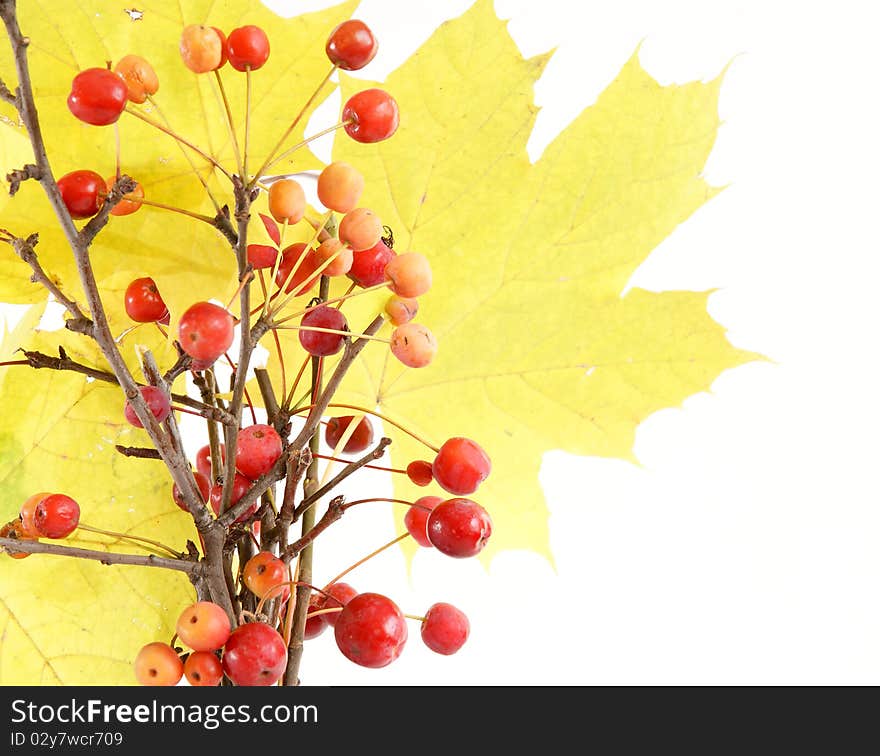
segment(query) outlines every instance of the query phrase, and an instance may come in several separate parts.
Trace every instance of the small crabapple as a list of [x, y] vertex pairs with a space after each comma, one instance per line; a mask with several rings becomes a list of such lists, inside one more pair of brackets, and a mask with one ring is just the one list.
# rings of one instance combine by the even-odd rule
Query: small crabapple
[[467, 616], [451, 604], [440, 602], [430, 606], [420, 627], [422, 639], [426, 646], [437, 653], [444, 655], [450, 655], [456, 653], [468, 639], [470, 626]]
[[159, 84], [158, 76], [150, 63], [141, 56], [130, 54], [120, 59], [113, 68], [114, 72], [121, 77], [127, 88], [127, 94], [128, 100], [137, 104], [143, 104], [148, 97], [158, 92]]
[[491, 472], [491, 460], [484, 450], [475, 442], [465, 437], [454, 437], [447, 440], [440, 448], [432, 464], [433, 476], [440, 486], [450, 493], [461, 496], [473, 493]]
[[411, 321], [417, 315], [419, 308], [419, 304], [417, 299], [404, 297], [395, 294], [388, 299], [385, 305], [384, 309], [390, 321], [393, 325], [398, 326]]
[[378, 50], [378, 42], [369, 27], [362, 21], [355, 19], [350, 19], [341, 23], [331, 31], [325, 46], [326, 53], [331, 62], [339, 68], [350, 71], [360, 69], [367, 65], [375, 56]]
[[101, 207], [108, 190], [106, 182], [100, 174], [90, 170], [77, 170], [64, 175], [56, 181], [62, 201], [73, 219], [77, 220], [91, 217], [97, 214]]
[[336, 331], [347, 331], [347, 321], [340, 311], [331, 306], [322, 305], [307, 312], [301, 319], [301, 328], [298, 332], [299, 341], [304, 349], [313, 356], [330, 356], [337, 353], [342, 349], [345, 336], [339, 333], [327, 333], [322, 331], [306, 330], [308, 328], [318, 328]]
[[243, 72], [248, 69], [255, 71], [262, 67], [268, 59], [270, 52], [270, 47], [267, 35], [260, 27], [253, 25], [247, 25], [235, 29], [228, 35], [225, 48], [230, 65], [237, 71]]
[[225, 308], [204, 300], [193, 305], [184, 312], [178, 324], [178, 335], [181, 348], [195, 359], [213, 361], [225, 353], [232, 343], [234, 335], [234, 322], [231, 314]]
[[199, 601], [182, 610], [176, 625], [176, 630], [179, 640], [194, 651], [214, 651], [220, 648], [226, 643], [231, 631], [230, 620], [224, 609], [211, 601]]
[[[366, 450], [373, 441], [373, 426], [365, 415], [357, 425], [341, 451], [347, 454], [359, 453]], [[353, 415], [331, 417], [325, 429], [325, 441], [330, 447], [335, 449], [354, 418]]]
[[427, 535], [427, 521], [431, 511], [444, 501], [441, 497], [433, 496], [425, 496], [416, 500], [413, 506], [408, 508], [404, 518], [404, 524], [410, 534], [419, 545], [425, 548], [431, 548], [433, 545]]
[[296, 181], [292, 179], [280, 179], [270, 185], [268, 195], [268, 207], [273, 218], [279, 223], [287, 222], [289, 226], [298, 223], [304, 215], [306, 204], [306, 198], [302, 186]]
[[354, 252], [352, 265], [347, 274], [350, 279], [363, 288], [368, 288], [383, 283], [385, 279], [385, 269], [388, 263], [396, 254], [393, 249], [388, 246], [380, 239], [374, 246], [366, 250]]
[[432, 332], [425, 326], [412, 322], [408, 322], [396, 328], [392, 333], [390, 348], [392, 353], [400, 362], [409, 367], [418, 368], [424, 367], [432, 362], [436, 354], [438, 347], [436, 340]]
[[67, 495], [55, 493], [48, 496], [38, 502], [34, 510], [34, 527], [41, 537], [53, 539], [64, 539], [78, 527], [80, 515], [80, 508], [77, 502]]
[[319, 201], [328, 209], [344, 214], [349, 212], [356, 207], [364, 188], [365, 182], [363, 175], [355, 168], [349, 164], [341, 161], [331, 163], [324, 168], [319, 175], [317, 183], [317, 192]]
[[236, 456], [236, 466], [237, 470], [251, 480], [255, 480], [271, 470], [282, 453], [282, 442], [281, 438], [274, 428], [265, 424], [257, 424], [245, 428], [240, 431], [238, 437], [238, 446]]
[[[157, 422], [162, 423], [167, 419], [171, 412], [171, 404], [169, 395], [157, 387], [153, 386], [144, 386], [139, 389], [140, 393]], [[124, 408], [124, 414], [127, 421], [133, 426], [139, 428], [144, 427], [140, 420], [137, 416], [130, 402], [126, 401]]]
[[[270, 552], [262, 550], [250, 558], [245, 565], [242, 574], [242, 579], [246, 587], [259, 598], [264, 598], [277, 586], [289, 580], [287, 566], [282, 560]], [[281, 595], [281, 591], [272, 591], [272, 597]]]
[[362, 666], [373, 668], [385, 667], [400, 656], [408, 635], [405, 618], [398, 606], [388, 597], [374, 593], [362, 593], [351, 599], [338, 614], [335, 627], [335, 637], [338, 648], [350, 660]]
[[222, 661], [223, 671], [237, 686], [270, 686], [275, 684], [281, 677], [286, 667], [287, 659], [287, 645], [281, 635], [273, 628], [263, 622], [253, 622], [238, 626], [232, 633], [225, 646]]
[[487, 511], [474, 501], [464, 498], [454, 498], [437, 505], [428, 516], [427, 525], [427, 533], [430, 541], [437, 550], [449, 556], [460, 558], [475, 556], [485, 547], [492, 532], [492, 523]]
[[134, 661], [134, 671], [137, 681], [143, 686], [175, 686], [183, 676], [183, 665], [177, 653], [170, 645], [160, 642], [152, 642], [141, 648]]
[[115, 73], [105, 68], [93, 67], [82, 71], [75, 76], [71, 85], [71, 90], [67, 100], [68, 108], [75, 117], [84, 122], [93, 125], [108, 125], [116, 122], [124, 109], [128, 98], [128, 89], [123, 79]]
[[393, 97], [384, 90], [373, 88], [358, 92], [348, 100], [343, 108], [342, 119], [346, 133], [354, 140], [363, 143], [375, 143], [389, 138], [395, 133], [399, 124], [399, 108]]
[[330, 260], [323, 270], [323, 274], [332, 277], [346, 275], [350, 270], [353, 263], [354, 254], [350, 247], [334, 237], [322, 243], [315, 251], [316, 260], [319, 266]]
[[432, 282], [432, 273], [430, 265], [426, 257], [416, 252], [408, 252], [398, 255], [389, 261], [385, 269], [385, 276], [390, 282], [389, 286], [399, 297], [413, 298], [421, 296], [430, 290]]
[[354, 253], [372, 248], [381, 240], [383, 228], [380, 218], [372, 210], [360, 207], [352, 210], [343, 217], [338, 228], [339, 239], [351, 247]]
[[205, 73], [218, 69], [225, 61], [225, 40], [221, 32], [213, 27], [195, 24], [184, 27], [179, 45], [181, 58], [188, 69], [196, 73]]
[[214, 653], [201, 651], [190, 653], [183, 665], [184, 675], [191, 686], [204, 687], [213, 687], [219, 685], [223, 676], [222, 664]]

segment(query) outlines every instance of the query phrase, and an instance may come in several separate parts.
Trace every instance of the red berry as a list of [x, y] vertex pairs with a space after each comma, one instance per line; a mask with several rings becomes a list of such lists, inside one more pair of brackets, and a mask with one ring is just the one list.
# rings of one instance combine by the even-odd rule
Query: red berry
[[453, 557], [462, 558], [474, 556], [483, 550], [492, 532], [492, 523], [487, 511], [474, 501], [464, 498], [454, 498], [437, 505], [429, 515], [427, 522], [427, 533], [430, 541], [440, 552]]
[[[325, 596], [321, 608], [345, 607], [359, 593], [349, 584], [340, 582], [329, 585], [325, 590], [330, 596]], [[329, 626], [335, 626], [338, 620], [340, 612], [330, 612], [324, 615], [326, 621]]]
[[406, 471], [409, 478], [413, 483], [421, 487], [429, 485], [433, 480], [432, 464], [423, 460], [416, 460], [408, 464]]
[[[372, 442], [373, 436], [373, 427], [366, 415], [360, 421], [341, 451], [348, 454], [361, 452], [366, 450]], [[325, 432], [325, 440], [328, 446], [335, 449], [354, 417], [352, 414], [346, 416], [334, 417], [329, 420]]]
[[[140, 393], [157, 422], [162, 423], [167, 419], [171, 412], [171, 407], [170, 398], [165, 392], [158, 388], [153, 386], [140, 387]], [[124, 408], [124, 414], [127, 421], [136, 428], [143, 428], [143, 425], [137, 416], [131, 404], [127, 401]]]
[[439, 602], [429, 608], [421, 625], [421, 636], [425, 644], [432, 650], [439, 654], [450, 655], [458, 651], [464, 644], [469, 636], [470, 628], [467, 616], [451, 604]]
[[179, 682], [183, 674], [183, 666], [175, 650], [167, 644], [159, 642], [152, 642], [141, 648], [134, 661], [134, 670], [136, 679], [141, 685], [150, 686], [174, 686]]
[[236, 462], [236, 468], [249, 479], [255, 480], [272, 469], [282, 452], [282, 442], [280, 436], [270, 425], [258, 424], [243, 429], [239, 432]]
[[483, 449], [472, 440], [461, 437], [455, 437], [446, 441], [441, 447], [432, 465], [434, 478], [440, 486], [450, 493], [458, 495], [466, 495], [474, 492], [491, 471], [491, 461]]
[[267, 551], [262, 551], [250, 558], [243, 569], [242, 578], [246, 587], [259, 598], [265, 598], [268, 594], [270, 598], [283, 596], [284, 591], [276, 587], [289, 581], [287, 565], [279, 558]]
[[[343, 348], [343, 341], [345, 337], [341, 334], [309, 330], [299, 330], [299, 340], [304, 349], [313, 356], [329, 356], [337, 353]], [[347, 321], [340, 311], [330, 306], [320, 306], [306, 313], [301, 320], [301, 326], [309, 328], [318, 328], [339, 331], [347, 331]]]
[[342, 121], [348, 122], [344, 127], [347, 134], [356, 141], [363, 143], [373, 143], [387, 139], [395, 133], [399, 124], [399, 112], [396, 100], [383, 90], [374, 88], [362, 91], [352, 96], [345, 104], [342, 115]]
[[63, 539], [72, 533], [78, 526], [80, 515], [80, 508], [76, 501], [63, 494], [52, 494], [41, 500], [34, 509], [34, 527], [41, 537], [53, 539]]
[[222, 664], [214, 653], [206, 652], [193, 652], [187, 658], [183, 666], [183, 672], [191, 686], [206, 687], [218, 686], [223, 676]]
[[[204, 503], [209, 502], [211, 485], [208, 477], [199, 472], [195, 472], [194, 476], [198, 489], [202, 497]], [[172, 486], [172, 497], [177, 506], [184, 511], [188, 511], [180, 491], [176, 483]]]
[[330, 34], [325, 47], [326, 54], [332, 63], [344, 70], [359, 70], [368, 64], [375, 56], [378, 50], [378, 42], [369, 27], [360, 20], [350, 19], [339, 24]]
[[[251, 481], [243, 475], [236, 473], [234, 477], [230, 506], [235, 505], [245, 494], [250, 489]], [[214, 484], [210, 493], [210, 503], [215, 515], [219, 515], [223, 497], [223, 490], [224, 486]], [[257, 511], [260, 502], [255, 501], [251, 507], [236, 520], [236, 522], [243, 522]]]
[[[205, 445], [196, 453], [196, 469], [206, 478], [210, 481], [212, 476], [212, 466], [210, 445]], [[220, 443], [220, 463], [221, 469], [225, 462], [225, 445]]]
[[255, 244], [249, 244], [247, 247], [247, 260], [255, 270], [273, 268], [277, 258], [278, 252], [277, 248], [269, 245]]
[[160, 322], [167, 324], [171, 319], [166, 305], [163, 300], [153, 279], [149, 277], [144, 277], [133, 280], [126, 289], [124, 301], [126, 312], [130, 318], [136, 322], [148, 323], [153, 322]]
[[257, 70], [265, 64], [269, 56], [270, 50], [269, 41], [265, 32], [259, 27], [252, 25], [247, 25], [233, 30], [227, 38], [225, 49], [230, 64], [236, 71], [244, 71], [249, 68], [253, 71]]
[[407, 631], [406, 622], [402, 612], [393, 601], [382, 595], [374, 593], [363, 593], [356, 596], [348, 602], [338, 616], [335, 627], [335, 639], [340, 651], [350, 660], [362, 666], [373, 668], [379, 668], [388, 665], [399, 656], [407, 639]]
[[409, 533], [420, 546], [430, 549], [433, 545], [428, 537], [427, 528], [427, 522], [432, 510], [442, 503], [442, 498], [435, 496], [424, 496], [414, 502], [415, 506], [409, 506], [404, 518], [404, 523]]
[[397, 254], [381, 240], [374, 246], [365, 250], [354, 252], [352, 265], [347, 275], [353, 281], [361, 287], [366, 288], [385, 282], [385, 268], [388, 262]]
[[82, 219], [89, 218], [97, 214], [101, 207], [108, 190], [104, 178], [94, 171], [88, 170], [78, 170], [69, 173], [58, 179], [57, 184], [62, 200], [73, 219]]
[[128, 98], [128, 89], [123, 79], [109, 69], [96, 67], [84, 70], [74, 77], [67, 103], [70, 110], [77, 119], [93, 125], [108, 125], [116, 122], [124, 109]]
[[314, 275], [319, 264], [314, 250], [310, 248], [302, 255], [307, 246], [303, 243], [294, 243], [283, 250], [275, 281], [277, 286], [281, 287], [285, 284], [291, 271], [296, 269], [284, 290], [287, 294], [295, 292], [295, 296], [302, 295], [312, 288], [319, 280], [319, 276]]
[[[304, 634], [304, 639], [312, 639], [321, 635], [328, 626], [326, 618], [330, 614], [319, 614], [317, 615], [307, 615]], [[324, 608], [323, 601], [325, 597], [321, 594], [312, 594], [309, 603], [309, 612], [313, 612], [318, 611]]]
[[217, 70], [227, 63], [228, 59], [227, 46], [227, 38], [224, 32], [217, 27], [212, 27], [220, 39], [221, 45], [221, 58], [219, 63], [214, 70]]
[[224, 673], [238, 686], [270, 686], [275, 684], [281, 677], [286, 667], [287, 659], [287, 647], [281, 635], [269, 625], [259, 622], [254, 622], [239, 626], [230, 636], [225, 646], [222, 662]]
[[31, 538], [35, 539], [40, 537], [40, 532], [37, 530], [34, 519], [35, 511], [37, 506], [42, 500], [51, 495], [51, 492], [41, 492], [28, 497], [21, 506], [19, 515], [20, 519], [20, 532], [22, 537]]
[[222, 647], [227, 641], [230, 635], [231, 628], [230, 621], [225, 611], [218, 605], [209, 601], [199, 601], [184, 609], [177, 620], [176, 629], [178, 637], [182, 643], [195, 651], [214, 651]]
[[197, 360], [208, 360], [213, 361], [225, 353], [232, 343], [234, 334], [234, 322], [230, 313], [224, 308], [212, 303], [203, 301], [195, 304], [185, 311], [180, 320], [178, 327], [179, 341], [183, 350]]

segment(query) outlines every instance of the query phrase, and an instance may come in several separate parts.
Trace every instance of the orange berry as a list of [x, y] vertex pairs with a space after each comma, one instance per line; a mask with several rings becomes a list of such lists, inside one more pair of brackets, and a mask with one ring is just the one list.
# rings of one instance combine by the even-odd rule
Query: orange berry
[[385, 276], [390, 282], [390, 288], [397, 294], [403, 297], [411, 298], [421, 296], [431, 288], [432, 280], [432, 272], [427, 257], [416, 252], [408, 252], [392, 258], [385, 267]]
[[40, 492], [29, 497], [22, 505], [20, 511], [21, 530], [22, 537], [39, 538], [41, 534], [37, 529], [34, 520], [34, 513], [37, 506], [42, 500], [51, 495], [51, 492]]
[[173, 686], [177, 684], [183, 675], [183, 665], [174, 649], [167, 644], [160, 642], [155, 642], [144, 645], [135, 658], [134, 665], [135, 676], [140, 685], [151, 686]]
[[352, 166], [343, 162], [333, 162], [324, 168], [318, 178], [317, 187], [318, 198], [325, 207], [340, 213], [348, 213], [356, 207], [364, 188], [364, 177]]
[[419, 306], [418, 300], [414, 298], [408, 298], [397, 295], [393, 295], [387, 301], [384, 309], [393, 325], [398, 326], [410, 321], [415, 317], [418, 312]]
[[[127, 199], [122, 199], [111, 211], [111, 215], [118, 216], [123, 216], [131, 214], [135, 212], [142, 207], [141, 203]], [[138, 181], [133, 191], [125, 196], [135, 198], [144, 198], [144, 191], [142, 186]], [[115, 174], [106, 178], [108, 192], [112, 189], [115, 184], [117, 179]]]
[[270, 185], [268, 196], [268, 206], [271, 214], [277, 222], [282, 223], [286, 220], [289, 225], [293, 225], [301, 220], [305, 211], [306, 203], [305, 194], [300, 184], [292, 179], [281, 179]]
[[217, 69], [222, 65], [223, 57], [223, 43], [218, 33], [213, 27], [196, 24], [187, 26], [183, 30], [179, 47], [181, 56], [186, 67], [196, 73], [205, 73]]
[[114, 67], [114, 72], [122, 78], [127, 88], [127, 96], [130, 101], [139, 104], [144, 103], [148, 96], [155, 93], [159, 87], [159, 82], [156, 72], [147, 60], [137, 55], [126, 55], [118, 61]]
[[338, 231], [340, 240], [346, 243], [355, 251], [360, 251], [372, 248], [381, 240], [383, 229], [381, 221], [377, 215], [367, 208], [356, 208], [345, 215], [340, 223]]
[[406, 366], [416, 368], [424, 367], [430, 363], [436, 354], [438, 347], [436, 339], [429, 329], [419, 324], [411, 322], [398, 326], [392, 334], [390, 348], [395, 357]]
[[315, 255], [319, 265], [332, 258], [332, 260], [323, 271], [323, 274], [331, 277], [346, 275], [349, 271], [353, 262], [353, 251], [338, 239], [329, 239], [321, 244], [315, 251]]

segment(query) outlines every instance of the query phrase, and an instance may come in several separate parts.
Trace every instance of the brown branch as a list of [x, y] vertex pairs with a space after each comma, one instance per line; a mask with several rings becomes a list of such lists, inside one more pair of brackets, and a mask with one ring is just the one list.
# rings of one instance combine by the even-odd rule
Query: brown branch
[[217, 214], [212, 221], [212, 225], [220, 231], [234, 249], [238, 244], [238, 235], [231, 223], [228, 206], [224, 205], [222, 209]]
[[324, 485], [305, 498], [293, 512], [293, 520], [295, 521], [316, 502], [323, 496], [352, 474], [369, 463], [383, 456], [386, 448], [391, 444], [391, 438], [383, 437], [374, 449], [359, 459], [348, 464], [335, 476]]
[[128, 447], [118, 444], [114, 446], [116, 451], [126, 457], [157, 460], [161, 460], [161, 457], [158, 451], [150, 447]]
[[[27, 364], [34, 369], [47, 369], [76, 372], [101, 381], [119, 385], [117, 377], [111, 372], [91, 367], [70, 359], [61, 348], [61, 357], [54, 357], [35, 351], [21, 350], [27, 359]], [[207, 419], [223, 423], [231, 423], [232, 419], [228, 412], [220, 408], [209, 406], [184, 394], [169, 393], [173, 401], [191, 408]], [[138, 382], [138, 386], [145, 385]]]
[[98, 234], [108, 223], [111, 211], [123, 200], [124, 196], [134, 191], [138, 183], [124, 173], [115, 183], [103, 202], [99, 212], [89, 220], [79, 233], [80, 243], [85, 248], [90, 246]]
[[6, 174], [6, 180], [9, 184], [9, 196], [11, 197], [15, 195], [24, 181], [32, 179], [39, 181], [41, 175], [38, 167], [34, 164], [27, 164], [20, 169], [15, 169]]
[[10, 90], [4, 81], [0, 78], [0, 99], [12, 105], [18, 109], [19, 107], [18, 96]]
[[320, 520], [299, 539], [285, 548], [279, 557], [287, 564], [298, 555], [332, 524], [341, 518], [345, 511], [344, 496], [336, 496], [329, 504], [327, 510]]
[[32, 272], [30, 281], [41, 284], [68, 311], [72, 318], [67, 323], [77, 322], [78, 327], [70, 329], [91, 335], [91, 331], [94, 325], [90, 319], [86, 316], [76, 302], [65, 295], [54, 281], [43, 269], [38, 259], [35, 248], [39, 240], [38, 234], [32, 234], [25, 239], [17, 237], [2, 229], [0, 233], [0, 239], [10, 244], [17, 256], [31, 268]]
[[156, 567], [184, 572], [191, 576], [200, 576], [203, 568], [201, 563], [187, 559], [177, 559], [148, 555], [141, 555], [100, 551], [60, 545], [38, 541], [0, 538], [0, 550], [5, 550], [11, 553], [45, 554], [78, 558], [96, 561], [106, 565], [127, 565]]
[[163, 380], [169, 385], [173, 384], [177, 377], [189, 370], [193, 362], [192, 357], [183, 351], [179, 346], [179, 342], [175, 341], [179, 354], [178, 359], [172, 367], [167, 370], [163, 376]]
[[[40, 182], [73, 254], [80, 280], [94, 324], [90, 334], [99, 346], [125, 396], [162, 458], [184, 501], [188, 503], [199, 501], [201, 496], [190, 472], [189, 464], [182, 452], [174, 448], [170, 439], [151, 412], [117, 346], [108, 322], [89, 257], [89, 245], [100, 228], [100, 220], [81, 235], [63, 201], [49, 162], [36, 108], [27, 56], [29, 40], [21, 31], [16, 14], [16, 4], [10, 0], [1, 0], [0, 11], [12, 49], [19, 86], [18, 98], [19, 114], [29, 135], [36, 165], [40, 172]], [[205, 544], [206, 556], [205, 577], [213, 600], [225, 609], [234, 625], [235, 620], [230, 599], [222, 582], [222, 551], [225, 534], [206, 510], [195, 522]]]

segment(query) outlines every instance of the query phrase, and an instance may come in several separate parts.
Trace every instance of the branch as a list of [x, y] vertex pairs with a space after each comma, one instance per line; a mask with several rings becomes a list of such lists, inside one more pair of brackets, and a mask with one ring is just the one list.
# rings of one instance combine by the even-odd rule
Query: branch
[[18, 109], [19, 105], [17, 95], [10, 90], [4, 81], [0, 78], [0, 99], [12, 105]]
[[98, 561], [106, 565], [121, 565], [150, 566], [184, 572], [191, 576], [200, 577], [203, 571], [202, 563], [194, 561], [161, 557], [152, 555], [141, 555], [100, 551], [27, 540], [0, 538], [0, 551], [5, 550], [11, 553], [45, 554], [70, 557]]
[[[34, 369], [49, 369], [76, 372], [101, 381], [119, 385], [117, 377], [111, 372], [91, 367], [75, 361], [69, 358], [63, 348], [59, 348], [61, 356], [56, 358], [37, 351], [21, 350], [27, 360], [27, 364]], [[184, 394], [170, 393], [172, 400], [195, 410], [207, 419], [226, 424], [231, 423], [232, 419], [228, 412], [220, 408], [210, 406], [196, 400]]]
[[[292, 447], [288, 447], [281, 455], [270, 470], [253, 482], [248, 490], [235, 504], [231, 506], [218, 517], [218, 524], [228, 528], [240, 517], [275, 483], [284, 478], [288, 460]], [[230, 477], [224, 480], [232, 480]], [[224, 484], [224, 489], [228, 487]], [[228, 488], [232, 488], [231, 484]]]
[[161, 457], [158, 451], [153, 448], [135, 447], [128, 447], [118, 444], [114, 446], [116, 451], [126, 457], [146, 459], [161, 460]]
[[133, 178], [123, 174], [114, 184], [104, 201], [97, 215], [91, 218], [79, 233], [80, 243], [85, 247], [89, 247], [99, 232], [106, 226], [113, 208], [121, 202], [124, 196], [134, 191], [137, 185]]
[[330, 491], [346, 478], [367, 464], [383, 456], [387, 446], [391, 444], [391, 438], [383, 437], [374, 449], [356, 461], [349, 463], [333, 478], [324, 485], [306, 497], [293, 512], [293, 521], [297, 519], [326, 493]]
[[234, 249], [238, 244], [238, 235], [231, 223], [228, 206], [224, 205], [220, 212], [217, 213], [212, 222], [213, 226], [218, 229], [229, 242]]
[[285, 548], [279, 557], [287, 564], [307, 547], [323, 532], [331, 525], [342, 517], [345, 511], [344, 496], [336, 496], [329, 504], [327, 510], [320, 520], [299, 539]]
[[32, 179], [39, 180], [41, 176], [39, 168], [33, 164], [27, 164], [20, 169], [15, 169], [6, 174], [6, 180], [9, 184], [9, 197], [14, 196], [19, 190], [21, 183], [27, 180]]
[[30, 281], [41, 284], [69, 312], [73, 320], [66, 323], [77, 322], [80, 326], [72, 329], [84, 333], [90, 333], [94, 324], [82, 311], [75, 301], [66, 296], [52, 279], [43, 269], [35, 252], [35, 248], [39, 240], [38, 234], [32, 234], [25, 239], [13, 235], [3, 229], [0, 233], [0, 239], [10, 244], [17, 256], [31, 268], [33, 272]]

